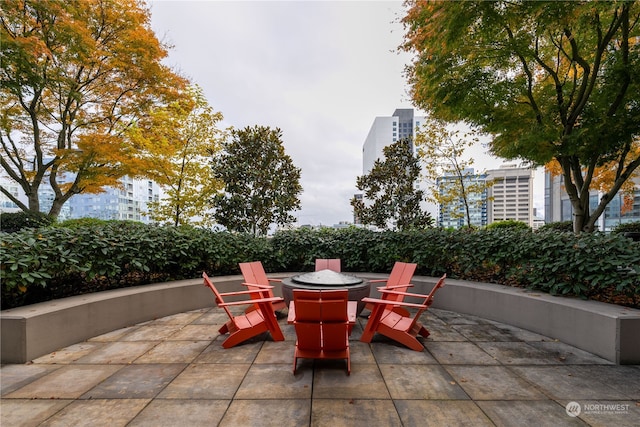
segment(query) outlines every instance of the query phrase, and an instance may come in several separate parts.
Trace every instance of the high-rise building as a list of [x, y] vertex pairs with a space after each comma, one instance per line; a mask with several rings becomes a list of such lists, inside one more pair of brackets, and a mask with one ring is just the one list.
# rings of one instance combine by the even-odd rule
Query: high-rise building
[[76, 218], [89, 217], [108, 220], [112, 219], [123, 220], [133, 220], [148, 223], [147, 208], [148, 202], [160, 200], [160, 188], [154, 181], [134, 179], [124, 176], [120, 181], [121, 187], [107, 187], [103, 193], [93, 194], [82, 194], [74, 196], [69, 200], [70, 218]]
[[[457, 229], [467, 225], [467, 216], [465, 203], [462, 197], [450, 203], [439, 205], [438, 214], [438, 227], [451, 228]], [[487, 190], [480, 193], [469, 193], [466, 200], [469, 211], [469, 219], [472, 226], [480, 227], [487, 225]], [[441, 195], [447, 193], [448, 187], [458, 184], [460, 178], [454, 174], [448, 174], [438, 178], [436, 183], [438, 191]], [[484, 183], [487, 177], [483, 174], [475, 174], [473, 168], [469, 168], [462, 172], [463, 182], [467, 188], [472, 184]]]
[[[545, 174], [545, 215], [547, 222], [573, 221], [573, 209], [567, 193], [564, 186], [564, 179], [562, 175], [554, 176], [547, 172]], [[640, 221], [640, 178], [636, 178], [634, 181], [636, 185], [633, 204], [630, 210], [624, 209], [623, 195], [619, 191], [608, 204], [603, 213], [599, 218], [596, 224], [597, 229], [601, 231], [610, 231], [618, 225], [622, 223]], [[590, 200], [590, 211], [593, 212], [598, 206], [601, 195], [598, 191], [591, 191], [589, 196]]]
[[[160, 200], [161, 190], [154, 181], [134, 179], [128, 177], [124, 177], [120, 180], [121, 186], [104, 188], [104, 192], [96, 194], [80, 194], [72, 196], [63, 206], [57, 219], [62, 220], [88, 217], [109, 220], [113, 219], [122, 220], [133, 220], [148, 223], [149, 219], [146, 214], [148, 210], [147, 206], [148, 202]], [[38, 191], [41, 212], [49, 212], [55, 195], [52, 188], [44, 181]], [[5, 178], [1, 180], [3, 186], [11, 191], [13, 195], [26, 204], [26, 197], [20, 187], [11, 180]], [[14, 203], [0, 192], [0, 212], [13, 212], [21, 210]]]
[[515, 165], [503, 165], [499, 169], [487, 170], [487, 181], [493, 181], [493, 185], [487, 190], [488, 200], [487, 223], [490, 224], [497, 221], [508, 220], [514, 220], [523, 222], [532, 227], [534, 226], [533, 199], [533, 186], [534, 170], [529, 168], [522, 168]]
[[413, 140], [417, 130], [425, 121], [425, 117], [414, 116], [414, 109], [396, 109], [392, 116], [381, 116], [375, 118], [363, 146], [363, 174], [367, 174], [372, 168], [376, 160], [383, 158], [383, 148], [405, 138], [409, 143], [412, 151], [416, 151], [413, 145]]

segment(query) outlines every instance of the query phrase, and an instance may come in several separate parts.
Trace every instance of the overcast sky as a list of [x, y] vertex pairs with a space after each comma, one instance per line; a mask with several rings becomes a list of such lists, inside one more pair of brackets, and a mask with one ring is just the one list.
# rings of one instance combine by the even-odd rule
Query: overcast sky
[[[299, 224], [330, 225], [343, 221], [352, 221], [352, 211], [349, 201], [356, 191], [355, 178], [362, 174], [362, 145], [376, 116], [390, 116], [396, 108], [412, 108], [402, 70], [410, 57], [396, 48], [402, 43], [403, 30], [399, 20], [404, 14], [401, 1], [219, 1], [149, 0], [152, 27], [160, 41], [173, 45], [167, 63], [202, 88], [211, 106], [224, 115], [224, 126], [242, 127], [258, 125], [282, 129], [285, 151], [302, 171], [302, 209], [294, 213]], [[482, 154], [483, 150], [479, 148], [474, 154], [477, 169], [495, 168], [504, 162]]]

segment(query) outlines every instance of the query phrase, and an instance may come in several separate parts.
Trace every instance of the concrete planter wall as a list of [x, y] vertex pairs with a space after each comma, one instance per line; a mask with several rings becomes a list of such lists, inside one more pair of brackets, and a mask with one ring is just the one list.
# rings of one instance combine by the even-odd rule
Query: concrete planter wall
[[[1, 340], [1, 363], [24, 363], [64, 347], [110, 331], [157, 318], [192, 310], [214, 306], [213, 294], [202, 285], [202, 279], [193, 279], [103, 292], [58, 300], [7, 310], [0, 312]], [[497, 285], [448, 279], [445, 287], [437, 292], [433, 307], [474, 315], [512, 325], [554, 338], [619, 364], [640, 364], [640, 311], [609, 304], [558, 297]], [[223, 292], [241, 288], [242, 276], [213, 277], [216, 286]], [[411, 290], [420, 293], [428, 293], [436, 282], [436, 278], [417, 276], [411, 281], [416, 286]], [[357, 276], [370, 279], [387, 277], [379, 274], [361, 273]], [[270, 275], [275, 278], [289, 277], [295, 273]], [[274, 293], [281, 296], [281, 288], [275, 287]]]

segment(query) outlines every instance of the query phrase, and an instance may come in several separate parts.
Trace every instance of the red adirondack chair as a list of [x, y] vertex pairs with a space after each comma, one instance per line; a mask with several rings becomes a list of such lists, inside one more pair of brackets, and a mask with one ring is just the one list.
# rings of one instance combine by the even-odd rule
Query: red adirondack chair
[[[426, 338], [430, 333], [419, 321], [420, 316], [432, 303], [435, 292], [443, 286], [446, 278], [446, 273], [440, 279], [428, 295], [419, 294], [380, 289], [383, 299], [365, 298], [363, 300], [373, 305], [373, 309], [361, 337], [361, 341], [370, 343], [375, 333], [379, 333], [401, 343], [415, 351], [422, 351], [424, 347], [417, 338], [418, 334]], [[406, 316], [393, 309], [398, 306], [418, 309], [413, 316]], [[398, 300], [398, 298], [404, 299], [406, 297], [422, 298], [421, 303], [410, 303]]]
[[[284, 336], [277, 322], [273, 307], [273, 303], [277, 300], [283, 300], [279, 297], [265, 297], [266, 290], [252, 290], [222, 293], [219, 292], [205, 272], [203, 271], [204, 285], [211, 289], [215, 296], [215, 301], [218, 307], [223, 308], [230, 320], [225, 323], [219, 330], [220, 335], [229, 333], [229, 337], [221, 344], [225, 348], [230, 348], [246, 340], [254, 337], [264, 332], [269, 331], [274, 341], [284, 341]], [[229, 309], [229, 307], [247, 304], [256, 305], [257, 309], [251, 311], [243, 315], [234, 316]], [[240, 295], [257, 296], [259, 297], [240, 301], [225, 302], [223, 297], [230, 296], [237, 296]]]
[[347, 374], [350, 375], [349, 328], [350, 330], [348, 311], [348, 290], [293, 290], [295, 310], [295, 317], [293, 322], [297, 337], [294, 354], [293, 367], [293, 373], [296, 374], [298, 358], [327, 359], [347, 359]]
[[[281, 279], [272, 279], [268, 278], [261, 262], [259, 261], [253, 261], [255, 262], [239, 263], [239, 266], [244, 279], [243, 285], [247, 287], [250, 290], [259, 290], [266, 291], [268, 297], [272, 298], [274, 296], [270, 282], [281, 282]], [[272, 304], [274, 311], [279, 311], [287, 307], [284, 299], [280, 299]], [[254, 305], [247, 308], [245, 312], [249, 312], [254, 310], [258, 307]], [[260, 294], [252, 294], [252, 298], [260, 298]]]
[[315, 271], [318, 271], [326, 269], [331, 270], [337, 272], [341, 272], [341, 259], [315, 259]]
[[[378, 288], [379, 292], [381, 289], [390, 290], [394, 290], [400, 292], [407, 292], [408, 288], [414, 286], [410, 283], [418, 264], [413, 263], [395, 262], [395, 263], [390, 275], [387, 279], [380, 279], [370, 280], [370, 283], [375, 283], [386, 282], [386, 286]], [[403, 296], [399, 294], [387, 294], [386, 299], [399, 301], [403, 301]], [[409, 316], [409, 312], [404, 308], [396, 306], [394, 311], [404, 316]], [[373, 309], [372, 304], [368, 303], [364, 307], [369, 310]]]

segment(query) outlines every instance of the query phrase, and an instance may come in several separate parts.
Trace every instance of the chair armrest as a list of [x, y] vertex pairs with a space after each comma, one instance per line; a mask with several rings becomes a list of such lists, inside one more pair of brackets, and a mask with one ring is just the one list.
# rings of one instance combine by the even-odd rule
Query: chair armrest
[[245, 305], [249, 304], [251, 305], [259, 303], [274, 302], [283, 300], [282, 298], [278, 297], [273, 297], [269, 298], [265, 298], [248, 300], [238, 301], [223, 303], [217, 304], [222, 307], [224, 306], [228, 306]]
[[389, 280], [387, 279], [372, 279], [374, 280], [369, 280], [370, 283], [373, 283], [386, 282]]
[[[414, 285], [410, 283], [406, 284], [403, 284], [391, 286], [388, 286], [381, 289], [385, 289], [392, 290], [398, 288], [413, 287]], [[379, 287], [378, 289], [380, 289]]]
[[384, 289], [379, 289], [379, 292], [386, 294], [400, 295], [404, 296], [408, 296], [420, 298], [426, 298], [429, 296], [428, 295], [413, 293], [397, 291], [389, 290], [382, 288]]
[[282, 282], [282, 279], [270, 278], [266, 279], [269, 281], [276, 282]]
[[406, 307], [421, 308], [427, 308], [427, 306], [423, 304], [410, 303], [406, 302], [392, 301], [388, 300], [380, 299], [365, 297], [361, 301], [368, 303], [383, 305], [398, 306]]
[[264, 285], [252, 283], [242, 283], [243, 286], [252, 286], [257, 287], [263, 289], [270, 289], [274, 288], [274, 286], [268, 285]]
[[[262, 290], [248, 290], [244, 291], [239, 291], [223, 293], [220, 293], [221, 296], [229, 296], [241, 295], [245, 295], [260, 294], [261, 295], [265, 292]], [[251, 300], [251, 301], [255, 302], [256, 300], [255, 299]]]

